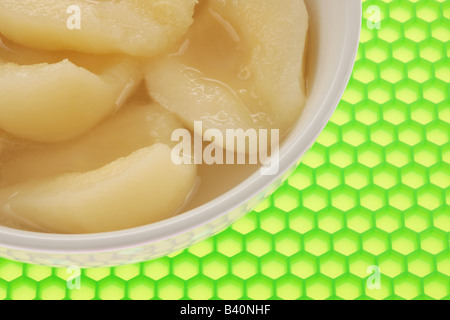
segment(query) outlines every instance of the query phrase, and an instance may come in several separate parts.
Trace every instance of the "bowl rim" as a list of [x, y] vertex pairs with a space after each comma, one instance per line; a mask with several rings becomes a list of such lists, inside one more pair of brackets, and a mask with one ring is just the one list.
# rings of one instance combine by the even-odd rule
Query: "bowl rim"
[[51, 234], [26, 231], [0, 226], [0, 247], [33, 252], [59, 254], [83, 254], [118, 251], [142, 246], [172, 238], [196, 229], [222, 217], [243, 205], [270, 186], [295, 164], [313, 144], [331, 117], [340, 101], [350, 78], [356, 58], [360, 39], [362, 15], [362, 0], [349, 0], [345, 2], [347, 15], [353, 17], [346, 20], [345, 35], [340, 64], [328, 92], [308, 126], [292, 143], [283, 145], [280, 150], [279, 173], [273, 176], [265, 176], [255, 173], [229, 191], [199, 207], [171, 218], [147, 225], [118, 231], [89, 234]]

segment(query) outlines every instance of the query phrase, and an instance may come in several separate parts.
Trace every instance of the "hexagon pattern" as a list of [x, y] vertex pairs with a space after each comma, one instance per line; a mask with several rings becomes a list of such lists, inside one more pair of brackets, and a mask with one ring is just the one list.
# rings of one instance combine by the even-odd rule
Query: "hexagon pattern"
[[[141, 264], [111, 268], [82, 270], [77, 284], [72, 278], [72, 270], [22, 264], [0, 258], [0, 299], [329, 299], [450, 299], [450, 187], [450, 166], [449, 39], [450, 1], [441, 0], [364, 0], [363, 5], [364, 18], [362, 26], [361, 44], [352, 78], [338, 109], [316, 143], [287, 182], [255, 210], [220, 234], [179, 253]], [[382, 19], [378, 29], [373, 20], [371, 6], [380, 9]], [[380, 271], [379, 286], [370, 285], [374, 270]]]

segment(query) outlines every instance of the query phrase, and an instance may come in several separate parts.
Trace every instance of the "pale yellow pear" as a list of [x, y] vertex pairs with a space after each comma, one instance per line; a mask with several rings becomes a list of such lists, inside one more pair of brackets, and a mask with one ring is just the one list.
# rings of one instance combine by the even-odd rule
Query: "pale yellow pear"
[[52, 178], [32, 181], [9, 188], [0, 190], [0, 220], [4, 219], [12, 221], [18, 220], [23, 224], [28, 224], [46, 231], [60, 233], [93, 233], [110, 231], [140, 226], [169, 218], [178, 212], [182, 208], [192, 189], [196, 179], [196, 165], [175, 165], [171, 160], [171, 149], [166, 144], [156, 144], [150, 147], [143, 148], [124, 158], [119, 159], [99, 169], [83, 173], [77, 173], [67, 174]]
[[85, 57], [72, 56], [71, 60], [79, 62], [84, 68], [67, 59], [54, 63], [45, 63], [22, 65], [11, 62], [0, 64], [0, 129], [18, 137], [34, 141], [45, 142], [51, 142], [64, 141], [78, 136], [86, 132], [120, 108], [129, 96], [139, 84], [143, 76], [138, 62], [125, 58], [105, 58], [104, 62], [97, 65], [98, 59], [89, 59]]
[[138, 56], [151, 56], [163, 51], [185, 34], [192, 22], [192, 17], [197, 0], [113, 0], [101, 1], [79, 0], [1, 0], [0, 5], [0, 33], [18, 43], [32, 47], [49, 50], [73, 50], [83, 52], [100, 54], [111, 53], [123, 53]]
[[161, 60], [149, 65], [147, 71], [146, 82], [150, 93], [153, 98], [161, 103], [165, 108], [179, 117], [188, 128], [194, 131], [194, 121], [203, 121], [203, 129], [218, 129], [225, 133], [225, 129], [236, 128], [248, 129], [254, 127], [252, 117], [246, 108], [245, 104], [237, 97], [233, 93], [229, 88], [218, 82], [204, 77], [200, 72], [181, 63], [176, 59], [169, 59]]
[[305, 63], [305, 53], [309, 23], [309, 16], [303, 0], [235, 0], [231, 1], [211, 0], [211, 10], [234, 27], [244, 47], [245, 64], [251, 86], [258, 96], [260, 100], [264, 101], [263, 112], [267, 114], [274, 127], [286, 132], [298, 118], [305, 103], [305, 79], [304, 75]]
[[175, 130], [183, 127], [178, 119], [158, 104], [154, 103], [137, 103], [124, 106], [118, 113], [108, 118], [89, 132], [72, 140], [63, 143], [38, 145], [25, 150], [13, 151], [9, 156], [4, 158], [0, 167], [0, 186], [11, 185], [31, 179], [39, 179], [65, 173], [84, 172], [97, 169], [121, 157], [127, 156], [137, 150], [158, 143], [162, 143], [172, 146], [171, 135]]
[[230, 1], [216, 0], [206, 0], [200, 4], [194, 17], [194, 22], [187, 35], [180, 44], [171, 54], [152, 59], [147, 65], [146, 80], [149, 94], [169, 110], [176, 113], [191, 129], [194, 121], [204, 121], [204, 130], [214, 128], [222, 130], [227, 129], [267, 128], [280, 129], [282, 135], [286, 133], [300, 115], [305, 102], [304, 57], [308, 26], [308, 13], [302, 0], [234, 0]]

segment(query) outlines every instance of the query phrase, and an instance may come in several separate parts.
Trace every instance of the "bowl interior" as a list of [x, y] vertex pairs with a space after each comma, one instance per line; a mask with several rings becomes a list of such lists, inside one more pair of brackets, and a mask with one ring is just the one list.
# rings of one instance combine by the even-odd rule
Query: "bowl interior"
[[361, 20], [361, 0], [342, 0], [338, 1], [322, 0], [305, 0], [310, 16], [309, 42], [307, 51], [307, 80], [309, 95], [308, 100], [302, 115], [282, 145], [280, 151], [280, 171], [278, 176], [262, 176], [258, 172], [241, 175], [237, 185], [227, 192], [207, 203], [175, 217], [146, 226], [114, 232], [84, 235], [65, 235], [36, 233], [0, 227], [0, 246], [5, 247], [42, 252], [99, 252], [129, 248], [170, 238], [184, 233], [215, 220], [244, 204], [279, 179], [282, 174], [294, 165], [313, 143], [332, 115], [344, 91], [352, 70], [358, 45]]

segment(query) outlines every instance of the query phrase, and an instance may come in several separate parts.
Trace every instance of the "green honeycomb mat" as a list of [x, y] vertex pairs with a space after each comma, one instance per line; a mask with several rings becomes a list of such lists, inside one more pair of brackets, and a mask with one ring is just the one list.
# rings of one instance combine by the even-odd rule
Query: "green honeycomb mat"
[[[450, 299], [450, 208], [449, 80], [450, 0], [366, 0], [363, 5], [364, 15], [360, 48], [352, 78], [344, 96], [331, 121], [293, 175], [263, 204], [222, 233], [182, 252], [153, 261], [122, 267], [82, 270], [80, 289], [68, 290], [66, 280], [69, 275], [67, 270], [18, 263], [0, 259], [0, 299], [276, 299]], [[380, 288], [368, 286], [372, 265], [378, 267], [381, 274]], [[378, 29], [373, 20], [374, 9], [380, 8], [382, 19]]]

